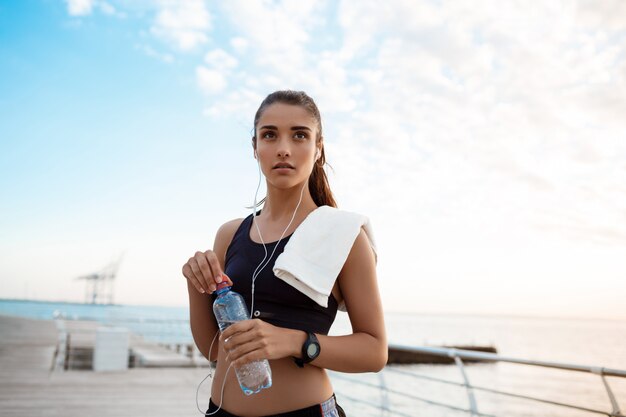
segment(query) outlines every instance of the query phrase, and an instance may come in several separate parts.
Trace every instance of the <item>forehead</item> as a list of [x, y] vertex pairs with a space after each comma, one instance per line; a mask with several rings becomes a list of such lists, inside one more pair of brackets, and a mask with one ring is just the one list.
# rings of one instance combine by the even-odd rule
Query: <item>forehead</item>
[[315, 118], [303, 107], [298, 105], [293, 105], [281, 103], [274, 103], [266, 108], [259, 119], [258, 127], [266, 125], [274, 125], [278, 127], [283, 126], [306, 126], [312, 129], [315, 128], [316, 124]]

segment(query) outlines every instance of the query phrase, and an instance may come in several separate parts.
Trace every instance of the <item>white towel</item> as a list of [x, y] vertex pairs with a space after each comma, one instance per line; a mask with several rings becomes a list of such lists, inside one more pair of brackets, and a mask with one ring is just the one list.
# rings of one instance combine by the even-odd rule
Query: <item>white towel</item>
[[[376, 248], [369, 220], [366, 216], [356, 213], [341, 210], [328, 206], [321, 206], [311, 212], [297, 228], [286, 245], [283, 252], [276, 260], [273, 270], [275, 275], [310, 298], [323, 307], [328, 307], [328, 300], [335, 282], [362, 227], [376, 256]], [[343, 302], [338, 308], [345, 312], [345, 306]]]

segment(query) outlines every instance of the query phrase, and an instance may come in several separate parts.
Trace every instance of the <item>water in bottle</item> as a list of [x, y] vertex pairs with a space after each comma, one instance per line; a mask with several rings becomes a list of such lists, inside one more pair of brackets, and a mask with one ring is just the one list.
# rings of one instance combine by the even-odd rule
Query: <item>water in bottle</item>
[[[231, 290], [225, 281], [218, 285], [216, 292], [217, 296], [213, 304], [214, 313], [219, 327], [222, 332], [232, 324], [242, 320], [246, 320], [250, 318], [243, 296]], [[234, 368], [241, 388], [246, 395], [249, 395], [260, 392], [262, 389], [271, 387], [272, 383], [270, 364], [266, 359], [251, 362]]]

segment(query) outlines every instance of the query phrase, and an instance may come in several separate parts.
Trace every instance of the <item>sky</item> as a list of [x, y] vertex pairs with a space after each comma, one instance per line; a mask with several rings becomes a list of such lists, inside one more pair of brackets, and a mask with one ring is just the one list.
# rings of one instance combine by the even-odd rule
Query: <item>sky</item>
[[626, 319], [626, 13], [626, 3], [620, 0], [527, 2], [510, 1], [294, 1], [0, 0], [0, 298], [84, 301], [85, 283], [75, 278], [96, 271], [123, 255], [115, 283], [115, 303], [186, 306], [188, 289], [180, 268], [195, 251], [211, 249], [216, 230], [227, 220], [248, 216], [258, 178], [250, 141], [254, 112], [266, 94], [279, 89], [304, 90], [315, 99], [322, 113], [329, 179], [340, 207], [369, 216], [378, 246], [378, 279], [386, 312]]

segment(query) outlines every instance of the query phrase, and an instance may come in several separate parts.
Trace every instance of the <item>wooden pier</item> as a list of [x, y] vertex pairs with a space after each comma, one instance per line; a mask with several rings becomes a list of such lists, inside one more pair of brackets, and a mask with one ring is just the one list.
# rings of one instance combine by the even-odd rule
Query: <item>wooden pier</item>
[[[86, 417], [135, 417], [140, 416], [169, 417], [201, 415], [194, 404], [197, 385], [208, 373], [208, 368], [134, 368], [118, 372], [69, 371], [51, 371], [58, 337], [56, 326], [53, 321], [34, 320], [0, 315], [0, 416], [7, 417], [41, 416]], [[211, 381], [207, 381], [201, 386], [200, 399], [208, 399]], [[206, 400], [201, 400], [200, 408], [206, 409]]]
[[[82, 366], [73, 366], [66, 370], [59, 366], [59, 349], [69, 338], [71, 349], [93, 351], [97, 323], [91, 322], [69, 321], [62, 323], [60, 330], [53, 320], [36, 320], [0, 315], [0, 417], [44, 416], [83, 417], [135, 417], [140, 416], [169, 417], [202, 415], [196, 407], [196, 390], [198, 385], [208, 374], [206, 359], [163, 347], [146, 341], [135, 335], [130, 337], [130, 352], [136, 367], [121, 371], [97, 372], [89, 370], [74, 370]], [[431, 357], [417, 357], [392, 346], [390, 352], [390, 363], [406, 363], [433, 362]], [[208, 380], [202, 385], [199, 396], [202, 413], [206, 408], [212, 383]], [[339, 392], [351, 390], [341, 379], [332, 379]]]

